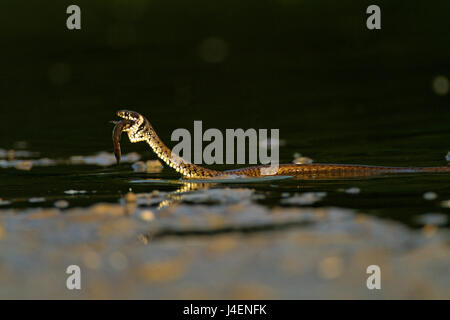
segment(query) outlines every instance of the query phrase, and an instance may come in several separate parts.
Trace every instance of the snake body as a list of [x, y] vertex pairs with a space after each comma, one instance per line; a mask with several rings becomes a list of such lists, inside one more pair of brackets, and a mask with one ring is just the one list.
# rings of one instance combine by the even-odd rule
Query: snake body
[[171, 151], [162, 141], [158, 136], [149, 121], [143, 116], [137, 112], [126, 110], [117, 111], [117, 114], [122, 120], [114, 122], [115, 126], [113, 130], [113, 139], [114, 151], [117, 163], [120, 163], [121, 152], [120, 145], [121, 132], [127, 132], [130, 142], [134, 143], [143, 141], [147, 142], [159, 158], [168, 165], [186, 178], [192, 178], [201, 179], [217, 177], [238, 176], [252, 177], [275, 176], [288, 176], [320, 178], [345, 177], [358, 176], [367, 176], [390, 173], [444, 172], [450, 172], [450, 166], [436, 167], [394, 167], [359, 165], [333, 164], [281, 164], [277, 166], [262, 165], [239, 169], [223, 171], [219, 171], [206, 168], [188, 162], [183, 159]]

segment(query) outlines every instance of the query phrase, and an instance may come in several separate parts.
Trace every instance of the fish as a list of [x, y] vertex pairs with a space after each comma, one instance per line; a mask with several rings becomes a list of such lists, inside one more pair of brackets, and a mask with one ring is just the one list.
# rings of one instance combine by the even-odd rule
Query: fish
[[124, 131], [134, 124], [134, 121], [126, 119], [122, 119], [124, 120], [116, 121], [111, 121], [111, 123], [115, 124], [115, 125], [112, 132], [112, 137], [114, 149], [114, 154], [118, 165], [119, 163], [120, 165], [121, 155], [120, 140], [122, 132]]

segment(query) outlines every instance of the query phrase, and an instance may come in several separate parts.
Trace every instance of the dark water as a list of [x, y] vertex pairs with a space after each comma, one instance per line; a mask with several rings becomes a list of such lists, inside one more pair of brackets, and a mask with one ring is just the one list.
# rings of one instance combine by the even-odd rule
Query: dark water
[[[15, 149], [18, 141], [26, 141], [25, 149], [51, 159], [66, 159], [75, 155], [91, 155], [101, 151], [112, 152], [110, 120], [115, 119], [115, 111], [124, 108], [135, 110], [147, 116], [163, 140], [170, 146], [170, 133], [177, 128], [193, 129], [193, 120], [202, 120], [204, 128], [278, 128], [285, 145], [280, 147], [280, 163], [290, 163], [297, 152], [318, 162], [402, 166], [447, 166], [445, 156], [450, 149], [450, 107], [448, 95], [438, 95], [432, 83], [439, 75], [448, 77], [450, 57], [447, 1], [436, 1], [432, 6], [416, 1], [411, 3], [380, 1], [383, 9], [382, 31], [370, 31], [365, 28], [367, 2], [350, 2], [258, 1], [190, 2], [138, 1], [133, 4], [105, 1], [77, 1], [82, 9], [82, 31], [70, 31], [65, 28], [65, 7], [73, 2], [27, 1], [27, 11], [15, 1], [2, 1], [0, 12], [2, 48], [0, 149]], [[255, 189], [266, 197], [259, 202], [271, 207], [279, 205], [282, 194], [309, 191], [326, 191], [327, 197], [312, 206], [332, 206], [349, 208], [414, 225], [414, 216], [430, 212], [450, 214], [450, 209], [441, 207], [440, 202], [450, 199], [450, 174], [412, 174], [387, 177], [314, 181], [288, 180], [238, 185]], [[0, 169], [0, 198], [11, 202], [7, 207], [52, 206], [56, 199], [67, 199], [71, 206], [88, 206], [98, 202], [116, 202], [131, 188], [136, 193], [157, 190], [177, 190], [175, 185], [132, 184], [132, 180], [149, 178], [178, 179], [178, 175], [166, 167], [161, 173], [147, 174], [133, 172], [130, 163], [117, 166], [61, 165], [45, 167], [34, 167], [30, 170]], [[122, 141], [123, 153], [136, 151], [146, 160], [155, 158], [146, 145]], [[439, 197], [432, 201], [424, 200], [423, 193], [436, 192]], [[45, 203], [29, 204], [29, 197], [46, 197]], [[64, 190], [86, 190], [86, 194], [69, 196]], [[360, 194], [348, 194], [339, 190], [358, 187]], [[233, 166], [218, 166], [217, 169], [229, 169]]]

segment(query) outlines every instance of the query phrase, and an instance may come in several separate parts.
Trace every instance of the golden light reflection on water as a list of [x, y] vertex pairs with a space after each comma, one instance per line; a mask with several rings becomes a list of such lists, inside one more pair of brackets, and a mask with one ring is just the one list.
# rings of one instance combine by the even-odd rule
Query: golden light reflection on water
[[100, 256], [94, 251], [90, 250], [91, 251], [87, 251], [82, 255], [82, 259], [85, 266], [90, 269], [97, 269], [101, 267], [102, 263]]
[[318, 270], [319, 276], [323, 278], [328, 280], [338, 278], [343, 272], [343, 258], [338, 255], [329, 255], [322, 259], [319, 263]]
[[180, 256], [161, 261], [146, 262], [138, 268], [138, 273], [140, 278], [145, 281], [151, 283], [164, 283], [174, 281], [178, 279], [183, 276], [189, 266], [187, 258], [184, 256]]

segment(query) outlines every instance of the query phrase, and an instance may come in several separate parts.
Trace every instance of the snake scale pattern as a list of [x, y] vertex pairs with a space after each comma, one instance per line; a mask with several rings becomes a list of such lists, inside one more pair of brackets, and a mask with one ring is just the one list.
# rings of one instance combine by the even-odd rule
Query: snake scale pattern
[[276, 167], [272, 167], [269, 165], [262, 165], [239, 169], [223, 171], [218, 171], [202, 167], [188, 162], [181, 158], [170, 150], [161, 140], [148, 120], [143, 116], [136, 112], [128, 110], [122, 110], [117, 112], [117, 116], [123, 119], [119, 121], [114, 121], [113, 138], [114, 152], [116, 157], [117, 163], [120, 163], [121, 152], [120, 145], [121, 132], [127, 132], [130, 142], [134, 143], [143, 141], [148, 143], [152, 149], [161, 160], [186, 178], [204, 179], [206, 178], [236, 176], [254, 177], [273, 176], [293, 176], [303, 178], [327, 178], [361, 176], [368, 176], [392, 173], [442, 172], [450, 172], [450, 166], [436, 167], [394, 167], [359, 165], [331, 164], [281, 164]]

